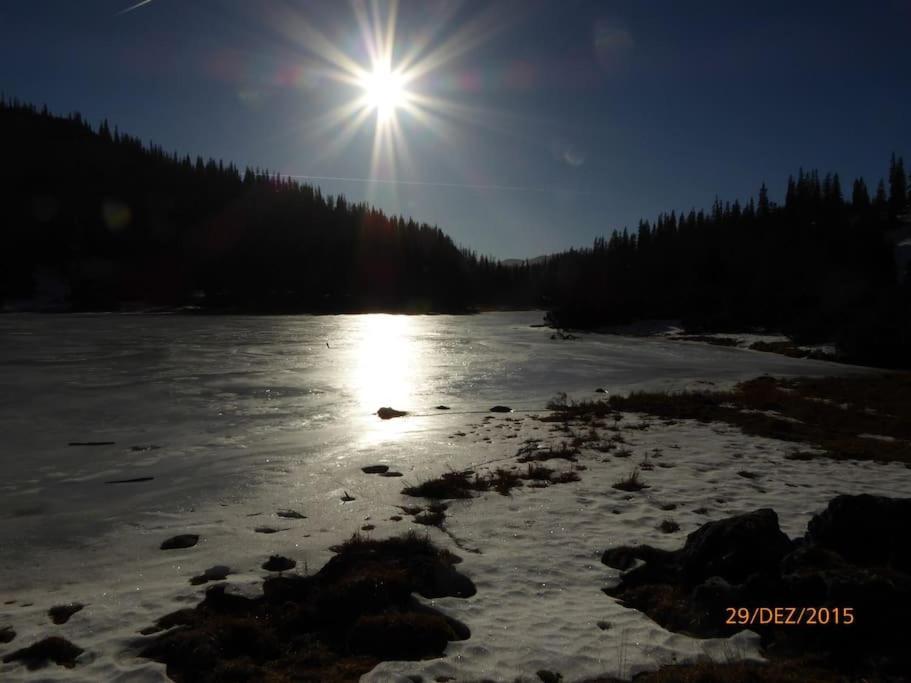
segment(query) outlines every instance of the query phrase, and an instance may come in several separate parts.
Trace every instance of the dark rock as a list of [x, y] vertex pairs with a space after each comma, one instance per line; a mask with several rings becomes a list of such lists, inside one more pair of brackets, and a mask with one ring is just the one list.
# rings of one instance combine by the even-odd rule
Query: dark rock
[[160, 549], [164, 550], [181, 549], [189, 548], [194, 546], [198, 543], [199, 537], [197, 534], [183, 534], [172, 537], [166, 540], [161, 544]]
[[89, 441], [87, 442], [69, 442], [68, 445], [71, 446], [98, 446], [115, 445], [115, 441]]
[[781, 571], [785, 574], [800, 574], [809, 573], [818, 574], [829, 571], [843, 569], [846, 565], [845, 560], [835, 552], [816, 545], [803, 544], [797, 546], [794, 550], [783, 558], [780, 564]]
[[832, 550], [851, 562], [861, 565], [890, 565], [907, 572], [911, 571], [911, 499], [895, 499], [864, 494], [855, 496], [841, 495], [830, 501], [826, 509], [812, 518], [808, 525], [808, 539], [818, 545]]
[[285, 529], [278, 529], [273, 527], [265, 526], [259, 526], [254, 529], [255, 533], [268, 534], [272, 534], [277, 533]]
[[510, 407], [501, 405], [496, 405], [490, 408], [490, 412], [499, 413], [508, 413], [513, 411]]
[[366, 524], [361, 527], [362, 532], [363, 531], [371, 531], [375, 529], [375, 526], [371, 524]]
[[147, 477], [140, 477], [128, 479], [114, 480], [106, 481], [105, 484], [118, 484], [137, 483], [149, 481], [154, 480], [155, 477], [149, 476]]
[[639, 558], [638, 552], [639, 548], [631, 548], [627, 546], [619, 546], [621, 547], [607, 549], [601, 557], [601, 561], [608, 566], [621, 571], [625, 571], [634, 565]]
[[72, 615], [78, 612], [84, 608], [84, 605], [80, 603], [71, 603], [69, 604], [55, 606], [49, 609], [48, 614], [53, 622], [53, 623], [58, 625], [66, 623]]
[[0, 643], [9, 643], [16, 637], [16, 633], [12, 627], [7, 626], [0, 628]]
[[439, 405], [434, 408], [437, 410], [450, 410], [450, 407], [445, 405]]
[[45, 666], [50, 662], [69, 668], [74, 668], [76, 659], [84, 650], [65, 639], [60, 637], [48, 637], [28, 647], [13, 652], [3, 658], [4, 664], [20, 660], [31, 671]]
[[641, 546], [622, 546], [606, 550], [602, 556], [602, 563], [615, 569], [626, 571], [636, 564], [637, 559], [649, 563], [666, 563], [672, 556], [671, 552], [645, 545]]
[[441, 509], [435, 509], [426, 511], [414, 516], [413, 520], [415, 523], [427, 526], [433, 526], [440, 527], [445, 520], [445, 512]]
[[281, 510], [276, 513], [279, 517], [290, 519], [306, 519], [306, 516], [296, 511], [292, 510]]
[[366, 474], [383, 474], [389, 470], [389, 465], [371, 465], [360, 468]]
[[380, 418], [385, 420], [403, 416], [408, 415], [407, 411], [402, 411], [394, 409], [390, 407], [381, 407], [376, 413]]
[[455, 640], [457, 636], [454, 628], [450, 624], [450, 620], [440, 614], [424, 614], [419, 612], [412, 614], [382, 614], [361, 616], [354, 624], [348, 634], [348, 647], [354, 654], [369, 655], [384, 659], [419, 659], [423, 652], [442, 652], [450, 640]]
[[296, 567], [296, 561], [279, 555], [273, 555], [261, 566], [264, 570], [272, 572], [279, 572], [288, 571]]
[[621, 546], [606, 550], [603, 554], [601, 559], [602, 563], [608, 566], [621, 571], [625, 571], [634, 566], [639, 558], [637, 552], [638, 549], [634, 547]]
[[[817, 657], [835, 670], [851, 670], [868, 680], [900, 680], [907, 669], [906, 633], [897, 626], [911, 610], [911, 575], [903, 563], [906, 500], [861, 496], [840, 496], [810, 522], [810, 530], [805, 538], [792, 542], [780, 531], [776, 514], [769, 508], [709, 523], [690, 534], [681, 550], [659, 552], [646, 546], [610, 548], [602, 558], [607, 565], [625, 570], [617, 585], [602, 590], [628, 607], [640, 610], [668, 630], [701, 637], [725, 637], [745, 627], [758, 632], [768, 653]], [[767, 618], [746, 624], [725, 624], [726, 609], [733, 607], [765, 608]], [[812, 628], [784, 627], [775, 620], [797, 618], [804, 610], [818, 619]], [[874, 541], [867, 540], [857, 522], [865, 523]], [[633, 566], [636, 559], [645, 564]]]
[[772, 509], [764, 508], [752, 512], [708, 523], [689, 535], [680, 554], [679, 559], [683, 573], [692, 584], [700, 583], [711, 576], [719, 576], [733, 583], [739, 583], [758, 571], [774, 568], [783, 557], [793, 548], [793, 544], [779, 528], [777, 515]]
[[608, 392], [603, 388], [600, 387], [595, 389], [595, 393], [596, 393], [604, 394]]
[[393, 478], [397, 477], [401, 477], [404, 475], [400, 472], [396, 471], [388, 471], [380, 474], [379, 476], [384, 477], [389, 477]]
[[193, 585], [200, 585], [212, 581], [220, 581], [225, 580], [227, 576], [231, 573], [229, 567], [221, 565], [217, 565], [207, 569], [200, 575], [191, 578], [189, 582]]
[[723, 608], [740, 604], [738, 592], [736, 588], [722, 578], [717, 576], [713, 576], [694, 588], [692, 593], [694, 601], [697, 603], [708, 606], [721, 612]]
[[562, 683], [563, 679], [563, 675], [547, 670], [540, 670], [536, 672], [537, 676], [542, 683]]

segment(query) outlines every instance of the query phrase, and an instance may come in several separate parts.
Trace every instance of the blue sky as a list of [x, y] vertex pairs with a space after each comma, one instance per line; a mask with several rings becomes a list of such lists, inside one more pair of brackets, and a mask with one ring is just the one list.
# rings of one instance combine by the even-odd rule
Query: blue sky
[[369, 68], [370, 56], [354, 3], [283, 0], [153, 0], [124, 13], [136, 0], [7, 0], [0, 4], [0, 91], [63, 113], [78, 110], [93, 122], [106, 117], [124, 131], [183, 154], [210, 156], [288, 174], [350, 180], [312, 180], [326, 191], [439, 225], [460, 244], [500, 257], [526, 257], [591, 243], [592, 239], [664, 211], [708, 207], [714, 199], [747, 199], [765, 179], [774, 199], [782, 197], [787, 176], [801, 167], [840, 172], [844, 187], [859, 174], [872, 186], [885, 173], [890, 153], [911, 154], [911, 0], [853, 2], [609, 2], [521, 0], [442, 2], [361, 3], [367, 17], [397, 16], [392, 67], [422, 44], [414, 63], [429, 67], [406, 87], [419, 98], [433, 98], [432, 119], [424, 112], [397, 111], [400, 139], [373, 159], [375, 116], [368, 116], [347, 140], [338, 139], [343, 125], [326, 115], [362, 95], [358, 87], [334, 79], [333, 53]]

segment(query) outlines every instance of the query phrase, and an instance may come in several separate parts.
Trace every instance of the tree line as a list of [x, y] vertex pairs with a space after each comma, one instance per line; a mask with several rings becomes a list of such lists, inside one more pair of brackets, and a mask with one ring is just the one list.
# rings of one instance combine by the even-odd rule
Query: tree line
[[766, 184], [745, 204], [717, 200], [709, 210], [674, 211], [596, 240], [590, 248], [576, 249], [512, 266], [459, 246], [438, 228], [384, 212], [265, 171], [166, 152], [103, 123], [94, 128], [78, 114], [61, 117], [30, 105], [0, 98], [0, 147], [4, 158], [0, 180], [0, 224], [4, 233], [0, 255], [0, 300], [7, 309], [44, 299], [67, 310], [111, 310], [133, 305], [198, 306], [204, 310], [272, 312], [432, 311], [464, 312], [487, 306], [544, 308], [554, 326], [587, 329], [644, 318], [681, 318], [689, 329], [718, 331], [760, 328], [784, 331], [805, 342], [836, 340], [846, 356], [862, 362], [908, 366], [911, 346], [911, 278], [896, 269], [894, 244], [910, 231], [908, 178], [901, 158], [892, 156], [887, 177], [872, 189], [859, 177], [845, 190], [839, 175], [802, 170], [788, 181], [783, 205], [770, 201]]
[[473, 301], [469, 282], [472, 259], [438, 228], [382, 212], [259, 169], [239, 169], [232, 164], [172, 154], [118, 131], [103, 121], [95, 130], [77, 114], [62, 118], [22, 103], [0, 102], [0, 140], [3, 152], [2, 204], [3, 248], [0, 299], [7, 303], [31, 299], [53, 284], [72, 309], [115, 309], [132, 302], [147, 305], [182, 305], [193, 303], [220, 310], [278, 311], [463, 310]]
[[805, 171], [789, 178], [783, 206], [770, 201], [766, 184], [745, 204], [716, 201], [710, 210], [663, 214], [653, 223], [642, 221], [635, 232], [624, 230], [594, 241], [592, 248], [555, 255], [545, 266], [549, 294], [553, 297], [549, 318], [556, 326], [588, 328], [646, 318], [680, 318], [689, 330], [732, 331], [760, 328], [786, 332], [799, 341], [811, 343], [835, 340], [843, 353], [854, 361], [903, 366], [911, 366], [911, 277], [896, 266], [896, 243], [911, 236], [908, 180], [902, 159], [892, 156], [887, 181], [881, 180], [872, 195], [862, 177], [852, 182], [850, 197], [845, 196], [839, 175]]

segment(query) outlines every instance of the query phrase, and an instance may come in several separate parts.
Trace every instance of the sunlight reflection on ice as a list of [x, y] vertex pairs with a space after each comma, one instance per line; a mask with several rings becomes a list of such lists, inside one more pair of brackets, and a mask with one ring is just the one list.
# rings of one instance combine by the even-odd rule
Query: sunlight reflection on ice
[[[350, 361], [350, 376], [349, 383], [365, 413], [375, 413], [380, 407], [387, 406], [412, 412], [418, 408], [415, 397], [424, 374], [424, 350], [416, 337], [415, 320], [412, 316], [378, 314], [360, 316], [357, 320], [357, 328], [353, 330], [354, 344]], [[398, 418], [384, 421], [376, 417], [368, 430], [361, 435], [361, 444], [367, 444], [400, 437], [408, 428], [408, 418]]]

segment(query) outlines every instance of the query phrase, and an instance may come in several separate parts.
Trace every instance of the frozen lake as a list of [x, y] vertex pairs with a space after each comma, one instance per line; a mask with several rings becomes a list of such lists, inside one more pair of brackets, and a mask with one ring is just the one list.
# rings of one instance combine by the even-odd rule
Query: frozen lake
[[[482, 411], [499, 402], [520, 409], [541, 409], [558, 390], [588, 395], [599, 385], [615, 392], [644, 387], [687, 386], [701, 379], [724, 383], [764, 374], [802, 374], [833, 371], [829, 364], [714, 346], [605, 335], [588, 335], [576, 341], [553, 341], [550, 329], [530, 327], [542, 320], [538, 311], [460, 316], [395, 316], [391, 315], [268, 317], [136, 316], [0, 316], [0, 427], [4, 444], [0, 458], [0, 540], [22, 547], [59, 544], [86, 530], [97, 533], [99, 522], [117, 522], [119, 514], [197, 506], [201, 496], [216, 496], [254, 486], [266, 470], [279, 468], [290, 446], [294, 460], [318, 471], [341, 452], [391, 442], [400, 446], [440, 419], [435, 405], [448, 404], [454, 412]], [[393, 406], [421, 416], [383, 423], [373, 415], [380, 406]], [[109, 486], [103, 481], [154, 476], [156, 481], [142, 486]], [[72, 447], [69, 442], [114, 442], [111, 446]]]
[[[328, 546], [351, 534], [361, 523], [399, 503], [402, 479], [365, 478], [359, 468], [377, 462], [393, 462], [409, 482], [447, 467], [479, 463], [495, 454], [486, 444], [457, 443], [450, 435], [498, 403], [519, 411], [539, 411], [558, 390], [577, 398], [594, 398], [596, 386], [620, 393], [631, 389], [723, 386], [762, 374], [813, 375], [864, 370], [740, 349], [650, 338], [587, 334], [575, 341], [552, 341], [538, 311], [459, 316], [309, 316], [283, 317], [143, 315], [4, 315], [0, 325], [0, 602], [18, 601], [0, 608], [0, 617], [19, 627], [25, 615], [35, 636], [43, 633], [40, 616], [53, 603], [78, 599], [92, 606], [73, 618], [76, 639], [116, 651], [110, 633], [123, 637], [167, 611], [165, 602], [198, 600], [198, 591], [187, 593], [186, 577], [218, 562], [241, 565], [251, 583], [262, 557], [278, 549], [302, 557], [315, 570], [328, 556]], [[189, 529], [204, 537], [190, 567], [157, 549], [162, 539]], [[68, 675], [108, 676], [120, 670], [161, 678], [160, 666], [120, 663], [114, 653]], [[252, 533], [258, 517], [275, 525], [275, 509], [302, 510], [309, 518], [285, 534]], [[383, 422], [373, 414], [382, 405], [410, 411], [409, 417]], [[114, 442], [106, 445], [70, 446], [70, 442]], [[339, 504], [346, 491], [358, 502]], [[145, 478], [132, 484], [105, 482]]]

